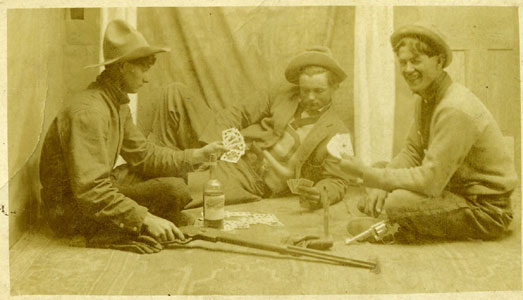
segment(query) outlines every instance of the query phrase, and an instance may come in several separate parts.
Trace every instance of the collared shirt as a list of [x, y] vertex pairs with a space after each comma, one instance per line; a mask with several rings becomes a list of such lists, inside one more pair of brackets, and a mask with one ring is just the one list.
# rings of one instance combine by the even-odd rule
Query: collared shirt
[[88, 89], [74, 96], [53, 122], [46, 136], [42, 151], [40, 167], [40, 179], [43, 186], [42, 197], [47, 208], [58, 218], [68, 219], [87, 218], [103, 224], [108, 224], [133, 233], [140, 232], [147, 209], [119, 192], [110, 179], [113, 168], [119, 154], [129, 163], [130, 167], [147, 177], [174, 176], [181, 170], [193, 168], [192, 150], [176, 151], [147, 142], [144, 136], [133, 123], [128, 103], [129, 97], [120, 90], [102, 73]]

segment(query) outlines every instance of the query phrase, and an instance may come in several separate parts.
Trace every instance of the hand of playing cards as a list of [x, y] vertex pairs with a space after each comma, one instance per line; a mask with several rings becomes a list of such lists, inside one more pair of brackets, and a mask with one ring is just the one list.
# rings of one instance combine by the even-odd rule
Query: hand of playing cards
[[304, 178], [300, 178], [296, 179], [291, 179], [287, 180], [287, 184], [291, 192], [291, 193], [295, 194], [300, 195], [300, 192], [299, 187], [301, 186], [308, 187], [312, 187], [314, 183], [314, 182]]
[[237, 163], [243, 154], [245, 154], [245, 143], [243, 137], [237, 128], [232, 128], [222, 131], [222, 139], [224, 147], [229, 151], [225, 153], [219, 158], [223, 161]]

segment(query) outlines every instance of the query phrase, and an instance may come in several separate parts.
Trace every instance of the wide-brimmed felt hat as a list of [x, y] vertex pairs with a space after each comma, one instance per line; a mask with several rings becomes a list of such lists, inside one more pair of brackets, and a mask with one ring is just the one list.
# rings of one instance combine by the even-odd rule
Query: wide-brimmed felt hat
[[125, 21], [117, 19], [108, 23], [104, 36], [103, 47], [104, 61], [98, 64], [87, 66], [88, 67], [94, 67], [111, 64], [120, 61], [127, 61], [149, 56], [157, 53], [170, 51], [169, 48], [153, 46], [149, 45], [144, 36]]
[[347, 76], [346, 74], [340, 66], [334, 59], [332, 56], [330, 49], [326, 47], [317, 46], [315, 47], [307, 48], [305, 51], [292, 58], [290, 62], [285, 71], [285, 76], [288, 81], [294, 84], [299, 84], [299, 72], [302, 67], [307, 66], [320, 66], [325, 68], [331, 71], [337, 75], [340, 82], [344, 80]]
[[404, 26], [398, 29], [391, 35], [390, 40], [393, 49], [399, 41], [403, 38], [407, 37], [411, 37], [418, 38], [430, 46], [435, 48], [440, 53], [445, 55], [445, 61], [443, 65], [443, 68], [447, 67], [452, 61], [452, 52], [450, 48], [446, 42], [443, 36], [433, 25], [419, 24], [413, 24]]

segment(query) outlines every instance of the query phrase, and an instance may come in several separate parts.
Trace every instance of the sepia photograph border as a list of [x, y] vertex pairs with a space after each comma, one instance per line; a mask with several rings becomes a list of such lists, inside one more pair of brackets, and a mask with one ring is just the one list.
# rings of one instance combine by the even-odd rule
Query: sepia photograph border
[[[0, 256], [0, 267], [4, 270], [0, 275], [0, 299], [105, 299], [109, 296], [48, 295], [17, 296], [13, 298], [10, 294], [9, 251], [9, 214], [8, 187], [9, 177], [7, 165], [8, 142], [7, 137], [7, 103], [8, 99], [7, 88], [7, 9], [91, 7], [174, 7], [249, 6], [511, 6], [518, 7], [519, 27], [520, 71], [520, 78], [523, 78], [522, 58], [523, 44], [523, 1], [468, 0], [460, 1], [418, 1], [414, 0], [408, 1], [373, 1], [311, 0], [285, 1], [269, 0], [265, 1], [241, 0], [207, 0], [189, 1], [175, 0], [171, 1], [163, 0], [146, 0], [80, 1], [34, 0], [0, 0], [0, 97], [1, 106], [0, 111], [0, 151], [1, 155], [0, 164], [0, 180], [1, 184], [0, 193], [0, 203], [1, 207], [0, 220], [0, 241], [1, 245]], [[248, 299], [345, 299], [522, 299], [523, 295], [522, 291], [493, 291], [491, 292], [436, 293], [422, 294], [387, 294], [365, 295], [305, 295], [283, 296], [274, 295], [268, 296], [213, 296], [212, 299], [225, 298]], [[210, 298], [210, 296], [111, 296], [110, 299], [199, 299]], [[523, 94], [523, 88], [519, 89]]]

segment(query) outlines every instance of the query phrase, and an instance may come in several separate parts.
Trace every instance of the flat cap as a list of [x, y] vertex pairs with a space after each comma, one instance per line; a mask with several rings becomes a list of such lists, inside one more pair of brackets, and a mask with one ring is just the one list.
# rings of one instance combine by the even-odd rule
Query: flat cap
[[445, 62], [443, 66], [445, 68], [451, 63], [452, 59], [452, 52], [450, 48], [443, 37], [434, 26], [430, 25], [422, 25], [415, 24], [404, 26], [398, 29], [391, 35], [390, 40], [393, 49], [396, 45], [402, 38], [409, 37], [417, 38], [428, 44], [428, 45], [436, 48], [438, 52], [445, 55]]

